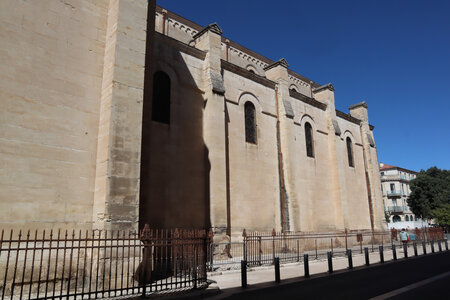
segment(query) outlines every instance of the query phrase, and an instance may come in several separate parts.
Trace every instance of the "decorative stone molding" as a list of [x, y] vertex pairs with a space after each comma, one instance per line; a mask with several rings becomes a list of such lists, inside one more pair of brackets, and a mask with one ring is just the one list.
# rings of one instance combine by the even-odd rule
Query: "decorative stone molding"
[[206, 56], [206, 52], [203, 51], [197, 48], [191, 46], [172, 38], [157, 32], [155, 32], [155, 38], [159, 41], [169, 45], [183, 52], [199, 59], [204, 60]]
[[292, 90], [289, 90], [289, 94], [291, 98], [292, 97], [305, 103], [309, 104], [322, 110], [326, 110], [327, 106], [327, 105], [323, 103], [312, 98], [306, 96], [300, 93], [296, 92]]
[[281, 58], [281, 59], [265, 67], [264, 70], [265, 71], [269, 70], [280, 65], [286, 68], [290, 67], [289, 66], [289, 65], [285, 59], [283, 58]]
[[289, 100], [284, 98], [283, 100], [283, 104], [285, 109], [285, 112], [287, 117], [293, 119], [295, 115], [294, 116], [294, 111], [291, 104]]
[[209, 31], [213, 32], [219, 35], [222, 35], [223, 31], [221, 29], [217, 24], [218, 23], [213, 23], [211, 24], [210, 24], [205, 27], [200, 31], [194, 35], [193, 34], [193, 39], [196, 39], [205, 33]]
[[313, 89], [313, 92], [316, 93], [327, 89], [331, 91], [334, 91], [335, 90], [333, 85], [330, 83], [328, 83], [328, 84], [317, 87]]
[[362, 101], [362, 102], [354, 104], [350, 106], [349, 105], [349, 110], [352, 109], [356, 108], [361, 106], [367, 109], [368, 107], [367, 103], [364, 101]]
[[338, 110], [336, 110], [336, 116], [351, 122], [355, 124], [360, 125], [361, 121], [362, 120], [356, 119], [358, 118], [353, 117], [350, 115]]
[[309, 87], [310, 85], [310, 84], [300, 79], [289, 74], [288, 77], [288, 78], [290, 81], [302, 86]]
[[251, 63], [257, 65], [261, 66], [263, 68], [267, 66], [268, 64], [246, 53], [238, 49], [231, 46], [229, 46], [229, 51], [235, 53], [236, 55], [244, 60], [246, 60]]
[[338, 120], [332, 119], [332, 123], [335, 130], [335, 134], [339, 136], [341, 135], [341, 130], [337, 121]]
[[[167, 23], [175, 29], [177, 29], [183, 31], [192, 36], [193, 36], [198, 33], [198, 30], [195, 29], [172, 18], [168, 18], [166, 12], [166, 19]], [[162, 17], [162, 13], [158, 13], [157, 11], [156, 16], [157, 17]]]
[[246, 78], [270, 88], [274, 89], [276, 85], [276, 83], [262, 76], [253, 73], [243, 68], [229, 62], [227, 62], [223, 60], [221, 60], [221, 68], [225, 70], [227, 70], [234, 73]]

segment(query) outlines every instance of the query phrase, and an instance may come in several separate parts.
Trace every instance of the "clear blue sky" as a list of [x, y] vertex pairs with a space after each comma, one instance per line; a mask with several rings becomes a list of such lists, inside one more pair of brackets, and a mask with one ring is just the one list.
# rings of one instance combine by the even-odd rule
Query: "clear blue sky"
[[369, 122], [375, 126], [374, 131], [379, 161], [413, 170], [426, 169], [433, 165], [450, 170], [450, 1], [295, 1], [291, 0], [265, 1], [158, 0], [158, 4], [203, 26], [217, 21], [226, 37], [275, 61], [284, 56], [293, 70], [321, 84], [332, 83], [335, 88], [336, 108], [348, 113], [348, 106], [361, 101], [367, 101], [369, 108]]

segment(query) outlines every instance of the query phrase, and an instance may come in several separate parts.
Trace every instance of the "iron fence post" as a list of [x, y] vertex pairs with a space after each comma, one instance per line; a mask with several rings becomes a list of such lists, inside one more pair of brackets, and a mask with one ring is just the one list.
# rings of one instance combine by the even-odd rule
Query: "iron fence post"
[[418, 256], [417, 245], [414, 241], [413, 245], [414, 253], [415, 256]]
[[304, 277], [308, 278], [310, 276], [309, 271], [309, 259], [308, 254], [304, 254]]
[[424, 241], [422, 241], [423, 254], [426, 255], [427, 253], [426, 246], [426, 242]]
[[434, 242], [432, 239], [430, 242], [431, 248], [431, 252], [434, 253], [435, 253]]
[[247, 286], [247, 261], [243, 260], [241, 262], [241, 286], [244, 288], [248, 287]]
[[393, 260], [397, 260], [396, 245], [394, 244], [392, 244], [393, 258]]
[[274, 260], [275, 277], [275, 281], [276, 283], [280, 283], [280, 262], [279, 257], [275, 257]]
[[448, 247], [448, 240], [447, 239], [443, 240], [445, 241], [445, 247], [447, 251], [449, 250]]
[[210, 243], [210, 253], [209, 251], [210, 255], [210, 271], [211, 271], [215, 270], [213, 268], [213, 260], [214, 252], [213, 254], [214, 243]]
[[380, 245], [379, 248], [380, 262], [383, 263], [384, 263], [384, 249], [383, 245]]
[[368, 247], [366, 247], [364, 248], [365, 258], [365, 265], [368, 266], [370, 265], [369, 256], [369, 251]]
[[438, 246], [439, 252], [442, 252], [442, 249], [441, 240], [438, 240]]
[[247, 243], [244, 242], [243, 247], [243, 257], [246, 262], [247, 260]]
[[346, 252], [348, 259], [348, 267], [349, 269], [353, 269], [352, 253], [352, 250], [351, 249], [347, 249], [347, 254]]
[[331, 273], [333, 272], [332, 258], [332, 254], [329, 250], [327, 253], [328, 265], [328, 272]]
[[404, 258], [408, 258], [408, 248], [406, 242], [404, 245], [403, 243], [404, 257]]

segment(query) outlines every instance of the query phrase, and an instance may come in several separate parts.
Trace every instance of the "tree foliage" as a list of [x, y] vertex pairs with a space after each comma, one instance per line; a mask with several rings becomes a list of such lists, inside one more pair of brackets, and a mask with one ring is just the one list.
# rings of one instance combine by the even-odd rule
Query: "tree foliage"
[[444, 227], [449, 228], [450, 226], [450, 204], [445, 204], [437, 208], [432, 211], [432, 215], [436, 223]]
[[408, 204], [414, 214], [429, 219], [434, 218], [438, 214], [437, 210], [446, 210], [446, 205], [450, 203], [450, 170], [442, 170], [436, 167], [432, 167], [425, 171], [422, 169], [415, 179], [410, 182], [411, 193], [408, 198]]

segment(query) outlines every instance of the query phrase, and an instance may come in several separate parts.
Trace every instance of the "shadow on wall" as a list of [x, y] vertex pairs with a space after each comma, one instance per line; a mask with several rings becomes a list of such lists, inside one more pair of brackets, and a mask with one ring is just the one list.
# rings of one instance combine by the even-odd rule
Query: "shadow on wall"
[[164, 42], [167, 37], [159, 35], [155, 38], [153, 54], [147, 54], [146, 61], [143, 112], [141, 166], [139, 228], [143, 228], [144, 224], [148, 224], [154, 228], [210, 228], [209, 187], [209, 178], [210, 164], [208, 158], [208, 150], [203, 139], [203, 116], [204, 100], [202, 94], [195, 81], [179, 50]]

